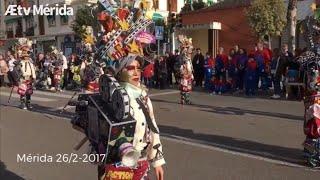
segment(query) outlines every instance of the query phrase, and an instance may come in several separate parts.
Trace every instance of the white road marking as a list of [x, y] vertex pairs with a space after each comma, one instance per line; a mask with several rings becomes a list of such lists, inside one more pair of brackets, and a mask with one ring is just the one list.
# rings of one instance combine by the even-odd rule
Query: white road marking
[[[44, 102], [48, 102], [57, 101], [54, 99], [45, 98], [34, 96], [32, 96], [32, 101]], [[5, 98], [9, 98], [10, 94], [11, 93], [5, 92], [0, 92], [1, 98], [1, 99]], [[15, 93], [13, 93], [11, 98], [20, 98], [20, 95], [19, 95]]]
[[[306, 170], [315, 171], [319, 172], [318, 171], [317, 169], [306, 168], [308, 167], [298, 164], [289, 162], [265, 157], [257, 155], [251, 154], [248, 152], [254, 152], [259, 155], [259, 152], [247, 150], [248, 149], [237, 148], [233, 147], [229, 147], [229, 149], [227, 145], [217, 144], [204, 141], [200, 141], [180, 136], [178, 136], [162, 133], [161, 135], [161, 139], [164, 139], [169, 141], [192, 146], [221, 152], [230, 154], [249, 158], [267, 162], [274, 164], [298, 168], [303, 168]], [[239, 150], [243, 152], [240, 152], [235, 150]], [[228, 150], [230, 149], [236, 149], [234, 150]], [[297, 161], [295, 160], [290, 160], [293, 161]], [[247, 152], [249, 153], [244, 153]]]

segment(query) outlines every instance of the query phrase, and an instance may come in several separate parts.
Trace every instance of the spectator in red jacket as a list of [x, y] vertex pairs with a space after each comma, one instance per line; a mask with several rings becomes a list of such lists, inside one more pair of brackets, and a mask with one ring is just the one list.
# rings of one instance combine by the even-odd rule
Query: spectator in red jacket
[[271, 82], [271, 78], [269, 78], [270, 72], [270, 65], [271, 59], [270, 54], [267, 49], [264, 49], [264, 47], [262, 43], [261, 42], [257, 44], [257, 50], [255, 53], [255, 60], [257, 64], [257, 79], [256, 85], [258, 88], [259, 80], [261, 80], [261, 87], [263, 90], [267, 90], [272, 84]]
[[152, 86], [152, 79], [154, 75], [154, 65], [155, 64], [151, 63], [149, 64], [144, 68], [143, 72], [142, 76], [143, 74], [144, 84], [149, 88], [153, 87]]

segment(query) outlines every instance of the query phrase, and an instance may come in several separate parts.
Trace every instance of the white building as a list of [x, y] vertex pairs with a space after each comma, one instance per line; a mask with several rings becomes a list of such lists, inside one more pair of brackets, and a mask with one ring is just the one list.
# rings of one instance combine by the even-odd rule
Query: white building
[[[0, 0], [0, 9], [1, 13], [0, 20], [0, 39], [5, 40], [5, 45], [1, 47], [1, 40], [0, 43], [0, 48], [7, 50], [6, 49], [15, 43], [17, 38], [22, 37], [28, 37], [32, 39], [35, 45], [36, 53], [43, 52], [47, 52], [50, 46], [56, 46], [64, 51], [65, 55], [68, 55], [73, 52], [77, 52], [76, 48], [80, 46], [80, 39], [76, 36], [72, 30], [71, 25], [75, 17], [76, 12], [79, 7], [85, 4], [95, 3], [99, 0]], [[9, 5], [18, 5], [30, 7], [34, 5], [46, 5], [53, 6], [57, 4], [60, 6], [66, 5], [73, 8], [74, 12], [74, 16], [42, 16], [38, 15], [20, 16], [11, 16], [13, 15], [2, 16]], [[154, 0], [154, 6], [157, 13], [161, 14], [164, 18], [166, 20], [170, 12], [179, 13], [185, 2], [184, 0]]]
[[7, 48], [16, 42], [16, 38], [23, 37], [28, 37], [32, 39], [35, 45], [36, 49], [36, 53], [41, 52], [47, 52], [50, 46], [56, 46], [62, 50], [66, 55], [70, 55], [71, 53], [76, 51], [76, 48], [80, 41], [75, 35], [71, 28], [71, 24], [75, 17], [76, 11], [80, 6], [86, 3], [96, 3], [98, 0], [0, 0], [4, 5], [5, 9], [11, 4], [16, 4], [18, 5], [31, 7], [34, 5], [41, 5], [56, 6], [57, 3], [60, 6], [66, 5], [73, 8], [74, 16], [43, 16], [39, 15], [19, 16], [6, 16], [4, 20], [5, 28], [0, 29], [5, 29], [6, 33], [6, 38], [5, 36], [6, 44], [3, 48]]

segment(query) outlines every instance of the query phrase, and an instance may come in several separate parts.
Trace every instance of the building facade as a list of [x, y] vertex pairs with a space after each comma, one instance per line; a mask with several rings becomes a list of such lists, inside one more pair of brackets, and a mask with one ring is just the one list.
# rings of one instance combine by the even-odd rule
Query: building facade
[[72, 7], [74, 15], [72, 16], [56, 16], [54, 15], [50, 16], [35, 15], [31, 14], [28, 16], [13, 16], [9, 15], [4, 17], [4, 21], [5, 37], [4, 36], [5, 45], [0, 48], [6, 49], [15, 43], [17, 38], [22, 37], [27, 37], [33, 40], [34, 45], [35, 53], [44, 52], [48, 52], [50, 46], [55, 46], [62, 50], [67, 56], [74, 52], [76, 52], [76, 48], [80, 46], [80, 39], [76, 37], [72, 30], [71, 25], [75, 17], [76, 12], [78, 8], [86, 3], [96, 3], [98, 0], [1, 0], [6, 10], [9, 5], [15, 4], [27, 7], [33, 7], [33, 5], [44, 5], [48, 4], [49, 7], [58, 5], [62, 7], [65, 3], [68, 7]]
[[256, 42], [256, 39], [251, 30], [245, 16], [244, 11], [248, 4], [244, 4], [242, 5], [235, 6], [219, 8], [214, 6], [196, 11], [185, 13], [187, 14], [182, 14], [182, 20], [183, 26], [179, 30], [179, 32], [183, 33], [192, 38], [193, 40], [194, 47], [199, 48], [204, 52], [210, 52], [214, 56], [216, 55], [219, 47], [223, 47], [227, 51], [237, 44], [241, 45], [241, 47], [248, 49], [253, 49]]

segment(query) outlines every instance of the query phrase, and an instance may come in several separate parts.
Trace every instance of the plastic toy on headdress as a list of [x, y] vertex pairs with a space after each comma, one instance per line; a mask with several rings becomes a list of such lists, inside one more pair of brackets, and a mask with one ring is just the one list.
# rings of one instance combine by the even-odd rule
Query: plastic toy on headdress
[[[107, 65], [113, 65], [117, 64], [121, 64], [120, 61], [126, 60], [129, 53], [131, 54], [135, 54], [138, 56], [144, 56], [143, 49], [149, 44], [154, 42], [152, 39], [152, 35], [149, 36], [150, 40], [148, 42], [145, 38], [143, 42], [135, 39], [142, 39], [140, 32], [144, 32], [147, 34], [145, 31], [153, 22], [152, 20], [145, 17], [142, 11], [144, 11], [136, 8], [124, 7], [120, 8], [116, 1], [98, 0], [104, 9], [103, 11], [98, 14], [98, 19], [102, 24], [104, 28], [104, 34], [107, 38], [104, 38], [104, 42], [101, 46], [97, 48], [96, 58], [101, 61], [103, 59], [105, 60]], [[135, 7], [139, 4], [146, 2], [135, 1], [133, 6]]]

